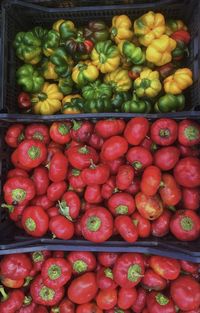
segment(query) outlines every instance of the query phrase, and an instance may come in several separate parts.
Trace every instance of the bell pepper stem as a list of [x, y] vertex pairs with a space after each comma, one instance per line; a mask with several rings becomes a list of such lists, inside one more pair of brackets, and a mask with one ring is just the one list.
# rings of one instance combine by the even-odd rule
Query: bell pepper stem
[[3, 298], [2, 301], [6, 301], [9, 297], [7, 293], [6, 293], [4, 288], [3, 285], [0, 285], [0, 292]]
[[69, 212], [69, 207], [66, 202], [67, 201], [58, 201], [59, 209], [60, 213], [64, 216], [71, 221], [72, 221], [72, 219]]
[[26, 305], [27, 305], [31, 304], [32, 300], [32, 297], [30, 296], [25, 296], [24, 299], [23, 304]]
[[87, 267], [87, 263], [82, 260], [78, 260], [73, 263], [73, 267], [74, 271], [78, 272], [76, 273], [81, 273], [86, 271], [88, 266]]

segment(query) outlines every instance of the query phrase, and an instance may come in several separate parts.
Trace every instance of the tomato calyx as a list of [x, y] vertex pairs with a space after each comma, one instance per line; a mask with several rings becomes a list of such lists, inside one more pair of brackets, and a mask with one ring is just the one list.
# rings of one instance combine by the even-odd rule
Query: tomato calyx
[[30, 296], [25, 296], [24, 298], [23, 305], [28, 306], [30, 303], [31, 305], [32, 299], [32, 297]]
[[170, 130], [166, 128], [167, 129], [160, 129], [160, 132], [159, 133], [160, 137], [169, 137], [170, 135]]
[[22, 142], [25, 138], [24, 134], [22, 131], [18, 137], [18, 140], [17, 138], [18, 143]]
[[184, 129], [184, 134], [187, 139], [192, 141], [193, 140], [197, 139], [198, 137], [199, 139], [199, 131], [196, 127], [192, 126], [189, 126]]
[[81, 128], [82, 123], [75, 120], [73, 120], [73, 125], [72, 129], [76, 131], [77, 130]]
[[12, 199], [18, 203], [18, 202], [23, 201], [26, 197], [26, 192], [25, 190], [20, 188], [15, 188], [17, 189], [13, 189], [12, 192]]
[[0, 294], [1, 294], [3, 298], [1, 300], [2, 302], [6, 301], [9, 297], [7, 293], [6, 293], [4, 288], [3, 285], [0, 285]]
[[25, 223], [26, 227], [29, 231], [35, 231], [36, 227], [36, 225], [35, 221], [31, 218], [29, 217], [26, 221]]
[[59, 307], [54, 307], [56, 308], [52, 308], [51, 311], [54, 313], [60, 313], [60, 311]]
[[193, 229], [194, 225], [194, 224], [191, 218], [189, 217], [183, 217], [181, 220], [180, 225], [181, 223], [181, 226], [184, 231], [191, 231]]
[[96, 216], [91, 216], [93, 217], [89, 217], [87, 221], [87, 228], [91, 231], [93, 232], [98, 231], [101, 226], [101, 222], [100, 218], [99, 218]]
[[132, 164], [132, 165], [136, 170], [140, 170], [142, 167], [142, 163], [138, 161], [134, 161]]
[[169, 303], [169, 299], [161, 293], [158, 293], [155, 297], [158, 304], [160, 304], [162, 306], [167, 305]]
[[74, 262], [73, 265], [73, 270], [78, 273], [81, 273], [86, 271], [88, 267], [86, 262], [85, 262], [82, 260], [78, 260]]
[[39, 294], [42, 299], [46, 301], [49, 301], [53, 299], [55, 295], [55, 291], [52, 289], [48, 287], [44, 286], [43, 286], [40, 291]]
[[[29, 286], [30, 282], [35, 278], [31, 276], [27, 276], [25, 279], [25, 283], [24, 281], [23, 287], [25, 287]], [[30, 295], [29, 298], [31, 298]]]
[[141, 266], [137, 264], [133, 264], [135, 265], [131, 265], [128, 269], [128, 274], [127, 276], [128, 280], [132, 282], [136, 282], [137, 281], [139, 277], [143, 277], [143, 275], [141, 275]]
[[8, 209], [9, 214], [11, 214], [14, 210], [15, 206], [14, 205], [2, 204], [1, 207], [4, 208]]
[[32, 147], [28, 149], [28, 155], [30, 158], [30, 159], [34, 160], [38, 158], [39, 158], [41, 153], [40, 148], [36, 147], [37, 146], [32, 146]]
[[41, 101], [45, 101], [47, 98], [48, 97], [46, 93], [42, 92], [41, 91], [38, 95], [38, 99]]
[[48, 276], [51, 280], [55, 280], [61, 276], [62, 272], [61, 267], [55, 264], [53, 264], [49, 267], [48, 272]]
[[42, 252], [40, 251], [36, 251], [32, 254], [32, 258], [35, 263], [40, 262], [42, 262], [44, 260], [44, 256]]
[[72, 176], [78, 177], [80, 174], [80, 170], [76, 169], [72, 169]]
[[[58, 201], [59, 211], [62, 215], [71, 221], [72, 221], [72, 219], [69, 213], [69, 207], [66, 202], [67, 201], [61, 200], [63, 201]], [[74, 188], [70, 189], [73, 190], [73, 189]]]
[[89, 148], [88, 150], [87, 146], [84, 146], [78, 149], [78, 151], [79, 153], [84, 154], [88, 154], [89, 152]]
[[65, 135], [69, 133], [69, 129], [67, 125], [63, 123], [61, 123], [58, 127], [58, 131], [61, 135]]
[[114, 276], [113, 278], [113, 273], [111, 269], [110, 268], [106, 268], [104, 271], [105, 276], [113, 280]]
[[115, 209], [117, 214], [123, 215], [128, 213], [128, 207], [124, 205], [120, 205], [115, 208], [117, 209]]
[[41, 133], [41, 132], [36, 131], [33, 136], [33, 140], [34, 139], [38, 140], [43, 141], [44, 137]]

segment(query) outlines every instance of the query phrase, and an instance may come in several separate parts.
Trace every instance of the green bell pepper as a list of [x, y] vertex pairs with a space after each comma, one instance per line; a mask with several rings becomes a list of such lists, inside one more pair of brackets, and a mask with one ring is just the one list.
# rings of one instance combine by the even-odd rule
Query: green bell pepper
[[111, 98], [112, 94], [112, 89], [111, 85], [110, 85], [103, 83], [102, 84], [100, 80], [98, 80], [94, 82], [84, 87], [83, 86], [82, 92], [82, 96], [87, 100], [97, 99], [102, 97], [107, 98]]
[[122, 55], [125, 56], [128, 62], [132, 62], [133, 64], [138, 65], [143, 64], [145, 61], [145, 54], [143, 50], [139, 47], [135, 46], [135, 44], [126, 40], [120, 43], [119, 46], [118, 46]]
[[71, 58], [68, 56], [66, 51], [64, 47], [60, 47], [56, 49], [55, 49], [51, 56], [50, 55], [50, 60], [54, 65], [55, 63], [55, 70], [57, 74], [61, 77], [65, 77], [69, 75], [70, 72], [71, 74], [71, 67], [73, 63]]
[[63, 78], [61, 78], [59, 79], [58, 86], [60, 91], [65, 95], [67, 95], [71, 93], [73, 88], [73, 82], [71, 78], [71, 75], [68, 76]]
[[38, 71], [34, 69], [34, 67], [30, 64], [25, 64], [18, 69], [16, 74], [17, 78], [17, 82], [19, 86], [20, 85], [25, 92], [35, 93], [40, 92], [43, 86], [44, 82], [44, 78], [40, 75]]
[[84, 34], [85, 38], [92, 40], [95, 43], [102, 41], [105, 41], [109, 39], [109, 29], [106, 24], [105, 22], [101, 21], [91, 21], [88, 25], [88, 26], [84, 28]]
[[50, 30], [46, 35], [44, 38], [43, 47], [43, 52], [47, 57], [51, 56], [56, 48], [58, 48], [58, 47], [60, 43], [60, 36], [58, 32], [54, 30]]
[[110, 112], [112, 111], [112, 107], [110, 99], [104, 98], [101, 98], [97, 99], [89, 100], [85, 101], [84, 108], [84, 112], [87, 113], [91, 113], [106, 112]]
[[29, 32], [20, 32], [15, 36], [14, 43], [14, 49], [15, 47], [17, 57], [25, 63], [36, 64], [40, 62], [42, 55], [42, 49], [41, 47], [42, 43], [40, 39], [31, 31]]
[[146, 100], [142, 100], [140, 99], [134, 94], [131, 100], [126, 101], [122, 106], [122, 110], [123, 112], [132, 113], [149, 113], [151, 110], [151, 104], [150, 102]]
[[114, 94], [111, 100], [111, 104], [115, 112], [121, 112], [121, 108], [124, 102], [125, 102], [131, 99], [131, 93], [127, 92], [119, 92]]
[[63, 19], [56, 21], [53, 25], [53, 30], [57, 31], [60, 35], [61, 41], [65, 41], [75, 36], [76, 32], [76, 30], [75, 26], [73, 22], [69, 20], [64, 20]]
[[48, 30], [42, 27], [38, 26], [37, 26], [33, 28], [32, 31], [35, 36], [42, 41], [43, 41], [44, 37], [47, 35], [48, 31]]
[[40, 62], [40, 67], [38, 67], [38, 70], [44, 78], [46, 80], [56, 80], [58, 79], [58, 75], [55, 70], [55, 65], [51, 62], [50, 61], [48, 58], [43, 58], [41, 64]]
[[182, 94], [177, 95], [169, 94], [169, 93], [159, 98], [154, 107], [154, 110], [157, 112], [161, 112], [165, 113], [170, 112], [182, 111], [184, 109], [185, 105], [185, 96]]
[[83, 113], [84, 111], [84, 100], [81, 98], [72, 98], [70, 102], [68, 102], [64, 103], [62, 111], [63, 114], [72, 114]]

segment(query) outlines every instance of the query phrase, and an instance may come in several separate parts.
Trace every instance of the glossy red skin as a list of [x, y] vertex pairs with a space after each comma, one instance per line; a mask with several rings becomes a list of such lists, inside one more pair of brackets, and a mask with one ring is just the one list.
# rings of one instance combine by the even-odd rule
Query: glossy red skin
[[186, 119], [185, 119], [179, 122], [178, 131], [178, 140], [181, 145], [188, 146], [192, 146], [196, 145], [200, 143], [200, 124], [192, 120]]
[[156, 151], [154, 155], [154, 164], [158, 167], [163, 171], [168, 171], [174, 168], [178, 161], [180, 156], [180, 151], [177, 147], [171, 146], [167, 147], [164, 147]]
[[122, 134], [125, 128], [125, 121], [121, 119], [104, 119], [96, 122], [94, 131], [101, 137], [105, 139]]
[[[118, 286], [117, 285], [113, 279], [113, 274], [111, 269], [110, 268], [102, 267], [101, 268], [97, 270], [97, 275], [96, 279], [97, 281], [97, 285], [99, 289], [114, 289]], [[107, 273], [108, 271], [108, 275]]]
[[94, 124], [86, 120], [84, 121], [83, 122], [74, 120], [73, 122], [73, 126], [70, 130], [70, 133], [72, 140], [83, 143], [87, 143], [90, 138], [91, 134], [93, 133], [94, 125]]
[[127, 124], [124, 132], [124, 136], [127, 140], [129, 144], [134, 145], [139, 145], [144, 139], [148, 133], [149, 129], [149, 123], [147, 119], [142, 117], [135, 117], [137, 118], [132, 118]]
[[101, 189], [100, 185], [95, 185], [91, 186], [87, 186], [85, 190], [84, 197], [85, 201], [89, 202], [87, 203], [96, 204], [101, 203], [103, 199], [102, 198], [101, 193]]
[[131, 215], [135, 210], [135, 204], [134, 199], [130, 194], [123, 192], [118, 192], [120, 193], [116, 193], [109, 198], [108, 203], [108, 208], [114, 216], [116, 216], [122, 214]]
[[196, 239], [199, 238], [200, 234], [200, 219], [196, 212], [191, 210], [178, 210], [172, 217], [170, 223], [170, 230], [175, 237], [180, 240], [185, 241], [191, 241]]
[[75, 231], [74, 229], [75, 233], [75, 236], [80, 237], [82, 236], [81, 223], [81, 218], [77, 219], [75, 224], [74, 225]]
[[49, 200], [54, 202], [55, 201], [59, 200], [65, 192], [67, 189], [67, 185], [65, 181], [61, 181], [59, 182], [54, 182], [50, 184], [47, 190], [47, 196]]
[[7, 179], [9, 178], [16, 177], [20, 176], [28, 178], [29, 177], [28, 173], [24, 170], [19, 168], [16, 168], [9, 170], [7, 174]]
[[85, 184], [82, 178], [81, 171], [77, 169], [73, 168], [68, 171], [68, 175], [69, 185], [75, 190], [80, 188], [84, 188], [85, 186]]
[[146, 298], [147, 294], [145, 290], [141, 287], [140, 286], [137, 290], [137, 298], [135, 302], [132, 306], [132, 310], [136, 313], [141, 313], [144, 308], [146, 304]]
[[49, 225], [49, 229], [54, 235], [56, 238], [67, 240], [73, 237], [74, 233], [74, 224], [66, 218], [63, 216], [60, 215], [50, 218]]
[[100, 150], [104, 142], [104, 139], [97, 134], [96, 133], [92, 133], [88, 142], [88, 146], [89, 145], [95, 149], [98, 150]]
[[184, 158], [179, 161], [174, 169], [174, 176], [177, 182], [178, 183], [182, 186], [184, 187], [193, 188], [200, 186], [200, 160], [197, 158], [191, 157], [188, 157]]
[[[113, 230], [113, 219], [111, 214], [108, 210], [103, 207], [99, 207], [97, 206], [85, 212], [81, 220], [82, 233], [85, 239], [89, 240], [90, 241], [98, 243], [99, 242], [103, 242], [110, 238], [112, 236]], [[91, 220], [91, 225], [93, 220], [90, 219], [95, 218], [96, 217], [99, 219], [101, 223], [98, 229], [96, 230], [90, 230], [88, 224], [90, 220]]]
[[54, 206], [54, 202], [50, 200], [47, 196], [48, 195], [42, 195], [40, 196], [33, 197], [35, 198], [33, 200], [32, 198], [31, 205], [41, 206], [44, 210], [47, 210], [53, 206]]
[[147, 306], [149, 313], [176, 313], [175, 305], [171, 299], [167, 298], [169, 301], [168, 303], [164, 305], [165, 304], [160, 304], [156, 301], [156, 297], [159, 293], [160, 292], [152, 291], [147, 296]]
[[127, 160], [134, 168], [137, 172], [140, 172], [153, 163], [153, 158], [151, 152], [145, 148], [144, 148], [140, 146], [137, 147], [133, 147], [129, 149], [126, 155]]
[[184, 43], [186, 45], [188, 44], [191, 38], [191, 37], [188, 31], [183, 30], [179, 30], [175, 32], [171, 35], [171, 39], [172, 37], [175, 41], [179, 42], [180, 41]]
[[138, 235], [141, 238], [146, 238], [150, 236], [151, 232], [151, 225], [150, 221], [141, 216], [137, 211], [133, 213], [131, 217], [132, 220], [137, 229]]
[[147, 269], [145, 272], [144, 277], [143, 277], [141, 282], [143, 287], [148, 290], [154, 290], [159, 291], [165, 289], [167, 285], [167, 281], [166, 280], [151, 269]]
[[64, 258], [65, 254], [65, 252], [63, 251], [54, 251], [53, 253], [53, 257], [58, 258]]
[[137, 292], [136, 288], [132, 287], [134, 288], [120, 288], [118, 294], [118, 300], [117, 304], [119, 308], [125, 310], [131, 308], [131, 307], [135, 302], [137, 298]]
[[2, 259], [0, 263], [0, 267], [1, 275], [7, 278], [14, 279], [12, 280], [17, 280], [26, 278], [26, 276], [28, 276], [32, 268], [32, 264], [30, 259], [26, 254], [22, 253], [18, 253], [18, 254], [5, 255]]
[[[41, 206], [29, 206], [24, 209], [22, 216], [22, 224], [25, 231], [29, 234], [34, 237], [40, 237], [44, 235], [47, 232], [49, 224], [49, 218], [47, 214]], [[35, 227], [32, 231], [26, 224], [30, 218], [34, 221], [35, 225]]]
[[50, 288], [51, 289], [55, 292], [54, 293], [53, 299], [46, 299], [42, 298], [41, 294], [40, 294], [43, 287], [45, 287], [45, 285], [43, 281], [42, 275], [38, 275], [33, 281], [31, 284], [30, 289], [30, 293], [32, 298], [35, 303], [48, 306], [53, 306], [58, 304], [63, 297], [64, 295], [64, 289], [63, 287], [57, 288], [56, 289]]
[[[75, 306], [69, 299], [65, 298], [61, 301], [61, 302], [58, 307], [59, 309], [59, 313], [75, 313]], [[56, 311], [50, 311], [53, 313]]]
[[[18, 149], [18, 155], [19, 163], [20, 163], [24, 166], [31, 169], [37, 167], [43, 162], [44, 162], [47, 156], [47, 149], [45, 145], [41, 142], [37, 140], [30, 139], [30, 140], [27, 139], [25, 140], [19, 144]], [[38, 149], [39, 153], [39, 155], [31, 158], [29, 155], [29, 152], [32, 147], [36, 147]]]
[[[68, 143], [71, 139], [70, 130], [71, 124], [63, 121], [64, 122], [54, 122], [51, 126], [49, 131], [50, 137], [53, 141], [60, 144], [64, 144]], [[63, 126], [64, 131], [59, 131], [60, 126], [62, 128]]]
[[130, 193], [132, 195], [136, 195], [140, 190], [140, 179], [137, 177], [135, 177], [133, 181], [128, 187], [125, 191], [126, 192]]
[[32, 179], [35, 184], [36, 192], [37, 195], [42, 195], [46, 194], [47, 190], [48, 187], [50, 182], [49, 181], [48, 172], [47, 168], [41, 166], [36, 168], [35, 167], [32, 177]]
[[[6, 182], [3, 187], [4, 195], [4, 199], [7, 204], [11, 204], [15, 203], [15, 205], [18, 204], [22, 206], [27, 204], [30, 200], [34, 198], [35, 194], [35, 186], [31, 179], [25, 177], [19, 176], [17, 177], [9, 178]], [[13, 199], [13, 191], [18, 189], [22, 189], [26, 193], [23, 200], [23, 198], [18, 198], [18, 200], [17, 201], [14, 197]]]
[[[41, 273], [43, 280], [44, 283], [47, 287], [55, 289], [59, 288], [63, 286], [71, 279], [72, 273], [72, 269], [71, 265], [68, 260], [66, 260], [63, 258], [56, 258], [52, 257], [52, 258], [47, 259], [43, 264], [42, 268]], [[51, 277], [49, 273], [49, 270], [50, 272], [52, 266], [57, 266], [61, 271], [60, 276], [56, 278]], [[53, 267], [52, 270], [53, 271], [54, 271]]]
[[128, 149], [128, 143], [124, 137], [118, 136], [113, 136], [106, 140], [103, 145], [101, 151], [101, 157], [106, 161], [112, 161], [121, 157], [124, 156]]
[[24, 135], [23, 133], [24, 129], [24, 125], [22, 124], [14, 124], [9, 127], [7, 131], [4, 139], [7, 145], [13, 148], [14, 148], [18, 147], [19, 143], [24, 139]]
[[87, 185], [92, 185], [96, 184], [97, 185], [101, 185], [105, 183], [108, 179], [110, 175], [110, 170], [108, 165], [104, 164], [99, 164], [97, 165], [92, 165], [88, 168], [83, 169], [81, 175], [83, 182]]
[[[83, 305], [78, 305], [76, 309], [76, 313], [92, 313], [90, 312], [95, 313], [103, 313], [103, 312], [95, 303], [91, 302], [90, 303], [82, 304]], [[69, 313], [74, 313], [70, 311]]]
[[189, 261], [181, 260], [180, 259], [181, 268], [183, 271], [189, 273], [194, 274], [198, 272], [199, 264], [190, 262]]
[[[92, 253], [88, 251], [73, 251], [69, 253], [68, 252], [67, 259], [71, 264], [73, 271], [73, 275], [82, 274], [80, 273], [94, 271], [96, 267], [96, 259], [93, 253]], [[81, 261], [85, 263], [86, 267], [85, 269], [81, 268], [82, 267], [77, 264], [77, 262]]]
[[49, 171], [49, 179], [53, 182], [59, 182], [65, 180], [67, 176], [68, 166], [68, 161], [66, 157], [62, 153], [58, 152], [59, 153], [55, 153], [50, 162]]
[[[61, 204], [60, 208], [61, 214], [70, 219], [76, 219], [79, 215], [80, 210], [81, 206], [81, 202], [79, 196], [73, 191], [68, 191], [64, 193], [61, 199]], [[63, 206], [63, 211], [62, 209]]]
[[171, 213], [169, 210], [164, 210], [162, 214], [156, 220], [152, 221], [151, 226], [152, 235], [158, 237], [162, 237], [169, 233], [169, 225], [172, 214]]
[[25, 132], [25, 137], [26, 139], [30, 139], [39, 140], [45, 144], [48, 144], [50, 141], [49, 131], [48, 126], [47, 126], [43, 124], [38, 124], [39, 123], [35, 124], [31, 124], [26, 127]]
[[48, 313], [48, 311], [46, 307], [44, 306], [39, 305], [33, 313]]
[[[113, 268], [114, 279], [116, 283], [122, 287], [129, 288], [136, 287], [134, 286], [138, 285], [142, 278], [142, 275], [144, 275], [145, 267], [144, 262], [144, 258], [142, 255], [135, 253], [124, 253], [119, 256]], [[130, 267], [134, 266], [133, 270], [132, 271], [132, 275], [128, 275], [131, 277], [129, 278], [127, 273], [131, 271]]]
[[15, 205], [9, 205], [8, 209], [9, 217], [12, 220], [16, 222], [20, 221], [21, 219], [22, 214], [26, 206], [27, 205], [19, 205], [13, 206]]
[[32, 170], [31, 169], [23, 165], [19, 162], [19, 156], [18, 149], [16, 149], [12, 152], [11, 157], [11, 161], [14, 166], [15, 167], [21, 169], [22, 169], [28, 172]]
[[101, 195], [103, 199], [109, 199], [116, 190], [116, 180], [115, 176], [111, 176], [107, 181], [106, 183], [102, 185], [101, 191]]
[[94, 273], [90, 272], [91, 273], [86, 273], [74, 279], [70, 284], [67, 291], [68, 298], [74, 303], [77, 304], [84, 304], [93, 300], [98, 290], [96, 283], [96, 276]]
[[28, 305], [25, 305], [20, 308], [20, 309], [15, 312], [17, 313], [32, 313], [36, 312], [35, 310], [37, 307], [36, 303], [32, 302]]
[[121, 165], [118, 170], [118, 172], [116, 178], [116, 187], [121, 190], [124, 190], [128, 188], [128, 187], [132, 182], [134, 178], [134, 170], [132, 166], [128, 165]]
[[180, 276], [180, 277], [171, 283], [170, 293], [175, 303], [180, 309], [184, 311], [189, 310], [195, 310], [199, 308], [200, 304], [200, 286], [198, 282], [196, 280], [189, 276]]
[[173, 206], [177, 205], [180, 201], [182, 197], [182, 194], [180, 189], [173, 176], [169, 174], [163, 174], [162, 177], [162, 182], [164, 185], [159, 189], [159, 193], [164, 205], [169, 206]]
[[146, 194], [148, 196], [154, 196], [157, 192], [160, 186], [161, 180], [161, 172], [159, 168], [155, 166], [151, 165], [152, 166], [148, 166], [144, 171], [142, 176], [141, 183], [140, 187], [142, 192]]
[[42, 164], [44, 164], [44, 166], [48, 167], [50, 162], [52, 158], [55, 153], [60, 152], [62, 153], [64, 149], [63, 148], [64, 146], [53, 141], [51, 141], [48, 146], [47, 149], [48, 152], [46, 161]]
[[114, 308], [117, 303], [117, 293], [116, 289], [103, 289], [105, 290], [100, 290], [97, 295], [96, 300], [97, 304], [100, 308], [104, 310], [108, 310]]
[[[173, 120], [168, 118], [162, 118], [157, 120], [151, 125], [151, 129], [150, 131], [151, 135], [151, 139], [157, 144], [163, 146], [169, 146], [173, 144], [176, 140], [178, 135], [178, 127], [177, 123]], [[164, 133], [167, 132], [167, 134]]]
[[135, 201], [136, 207], [140, 214], [145, 218], [149, 220], [154, 220], [158, 218], [163, 212], [163, 205], [160, 198], [157, 195], [153, 196], [148, 196], [141, 192], [139, 192], [135, 197]]
[[198, 188], [182, 188], [182, 197], [183, 207], [184, 209], [197, 210], [200, 206], [200, 189]]
[[98, 261], [102, 266], [107, 267], [112, 267], [115, 263], [118, 257], [118, 253], [110, 252], [99, 252], [97, 256]]
[[3, 313], [14, 313], [22, 306], [24, 299], [24, 293], [20, 290], [13, 290], [15, 291], [11, 291], [10, 290], [8, 299], [2, 302], [0, 302], [0, 312]]
[[32, 253], [31, 255], [32, 263], [33, 261], [33, 266], [34, 270], [39, 271], [41, 271], [43, 265], [46, 259], [50, 258], [51, 256], [51, 252], [48, 250], [45, 250], [41, 251], [37, 251]]
[[68, 150], [68, 159], [71, 166], [77, 169], [82, 170], [85, 168], [89, 167], [91, 163], [91, 159], [94, 164], [97, 164], [99, 158], [97, 153], [95, 149], [89, 146], [85, 146], [76, 146]]
[[17, 99], [18, 103], [18, 107], [21, 109], [29, 109], [31, 108], [31, 104], [30, 95], [28, 93], [24, 92], [20, 92]]
[[178, 260], [160, 256], [151, 256], [149, 262], [150, 267], [154, 270], [155, 274], [156, 273], [165, 279], [170, 280], [174, 280], [179, 276], [181, 269], [180, 263]]
[[197, 147], [196, 146], [192, 147], [182, 145], [178, 143], [177, 146], [179, 149], [182, 157], [190, 157], [188, 156], [197, 157], [200, 155], [200, 149]]
[[1, 284], [8, 288], [17, 289], [21, 288], [24, 284], [24, 279], [20, 279], [16, 280], [1, 276]]
[[150, 313], [148, 309], [146, 308], [145, 307], [142, 311], [142, 313]]
[[138, 240], [138, 233], [137, 228], [134, 224], [132, 220], [129, 216], [121, 215], [122, 216], [117, 216], [115, 219], [115, 226], [118, 232], [124, 240], [128, 242], [133, 243]]
[[103, 160], [103, 162], [107, 164], [109, 166], [111, 175], [116, 175], [118, 173], [120, 166], [125, 164], [125, 159], [124, 157], [120, 157], [120, 158], [110, 161], [107, 161]]
[[151, 152], [155, 152], [157, 150], [157, 146], [152, 140], [149, 136], [146, 136], [142, 142], [140, 143], [140, 147], [141, 146], [147, 149]]

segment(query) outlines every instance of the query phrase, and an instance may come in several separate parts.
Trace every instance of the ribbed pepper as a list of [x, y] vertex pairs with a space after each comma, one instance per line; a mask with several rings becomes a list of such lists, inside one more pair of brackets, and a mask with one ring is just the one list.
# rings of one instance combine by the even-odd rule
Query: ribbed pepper
[[121, 40], [126, 40], [124, 39], [131, 40], [133, 36], [132, 25], [132, 23], [128, 16], [126, 15], [120, 15], [118, 16], [114, 16], [112, 20], [112, 26], [110, 30], [111, 34], [111, 39], [115, 41], [118, 45], [119, 44]]
[[97, 99], [102, 97], [107, 98], [111, 98], [112, 94], [112, 87], [108, 84], [102, 83], [100, 82], [102, 81], [98, 80], [94, 82], [89, 84], [88, 85], [83, 87], [82, 92], [83, 98], [85, 98], [87, 100]]
[[170, 94], [168, 93], [161, 97], [160, 97], [156, 103], [154, 108], [156, 112], [161, 112], [165, 113], [170, 112], [182, 111], [184, 109], [185, 103], [185, 98], [183, 94], [176, 95]]
[[72, 94], [74, 95], [69, 95], [63, 98], [62, 103], [62, 113], [65, 114], [75, 114], [82, 113], [84, 108], [84, 102], [80, 95], [78, 94]]
[[182, 68], [177, 70], [176, 70], [174, 74], [167, 77], [164, 81], [164, 89], [166, 93], [170, 93], [174, 95], [181, 94], [183, 90], [184, 90], [190, 86], [193, 82], [192, 75], [192, 71], [188, 68]]
[[16, 74], [18, 86], [19, 84], [25, 92], [35, 93], [40, 91], [44, 83], [44, 79], [37, 70], [35, 70], [33, 66], [30, 64], [27, 64], [23, 65], [19, 68], [18, 69]]
[[131, 93], [129, 92], [119, 92], [114, 94], [111, 100], [111, 104], [114, 111], [117, 112], [121, 112], [123, 103], [131, 99]]
[[58, 79], [58, 75], [55, 70], [55, 64], [53, 64], [53, 63], [49, 61], [50, 60], [46, 58], [42, 60], [41, 69], [42, 74], [45, 79], [48, 80], [56, 80]]
[[140, 97], [147, 97], [152, 98], [158, 95], [162, 87], [161, 83], [159, 79], [159, 72], [155, 71], [150, 70], [152, 69], [145, 68], [140, 74], [140, 75], [134, 82], [134, 88], [137, 96]]
[[86, 113], [90, 113], [107, 112], [111, 112], [112, 110], [112, 105], [110, 99], [106, 98], [97, 98], [99, 99], [86, 100], [84, 104], [84, 112]]
[[98, 78], [99, 74], [99, 71], [97, 67], [89, 61], [84, 61], [86, 62], [81, 61], [73, 68], [72, 73], [72, 79], [77, 85], [82, 86], [94, 81]]
[[117, 92], [128, 91], [132, 86], [132, 81], [128, 74], [128, 70], [123, 69], [119, 67], [114, 71], [105, 75], [104, 80], [105, 83], [110, 84], [111, 84], [112, 88]]
[[118, 46], [119, 49], [121, 54], [126, 57], [127, 61], [129, 62], [129, 61], [136, 65], [143, 64], [145, 61], [145, 54], [140, 47], [135, 46], [134, 43], [131, 42], [126, 40], [122, 40]]
[[175, 32], [179, 30], [183, 30], [187, 31], [187, 27], [186, 26], [183, 22], [182, 20], [172, 19], [167, 19], [166, 22], [166, 29], [165, 33], [169, 36]]
[[131, 113], [149, 113], [151, 110], [151, 104], [148, 100], [139, 99], [134, 93], [132, 99], [127, 101], [123, 103], [122, 107], [122, 111], [124, 112]]
[[84, 37], [91, 40], [95, 43], [99, 42], [100, 41], [104, 41], [108, 40], [109, 36], [109, 31], [108, 27], [104, 21], [92, 21], [90, 22], [89, 22], [88, 26], [84, 28]]
[[55, 49], [58, 48], [58, 47], [60, 43], [60, 37], [59, 33], [54, 30], [50, 30], [46, 35], [44, 38], [43, 49], [43, 51], [44, 55], [48, 57], [52, 55]]
[[68, 95], [72, 92], [73, 86], [73, 82], [71, 76], [71, 74], [66, 77], [60, 78], [58, 82], [58, 85], [59, 91], [63, 93], [63, 95]]
[[53, 30], [57, 31], [60, 35], [61, 40], [64, 41], [75, 36], [76, 32], [76, 30], [75, 26], [73, 22], [69, 20], [59, 19], [61, 20], [57, 20], [53, 25]]
[[60, 47], [56, 49], [55, 49], [52, 54], [50, 58], [50, 60], [54, 65], [55, 63], [55, 70], [59, 77], [64, 77], [68, 76], [72, 69], [73, 63], [72, 59], [68, 56], [66, 51], [64, 47]]

